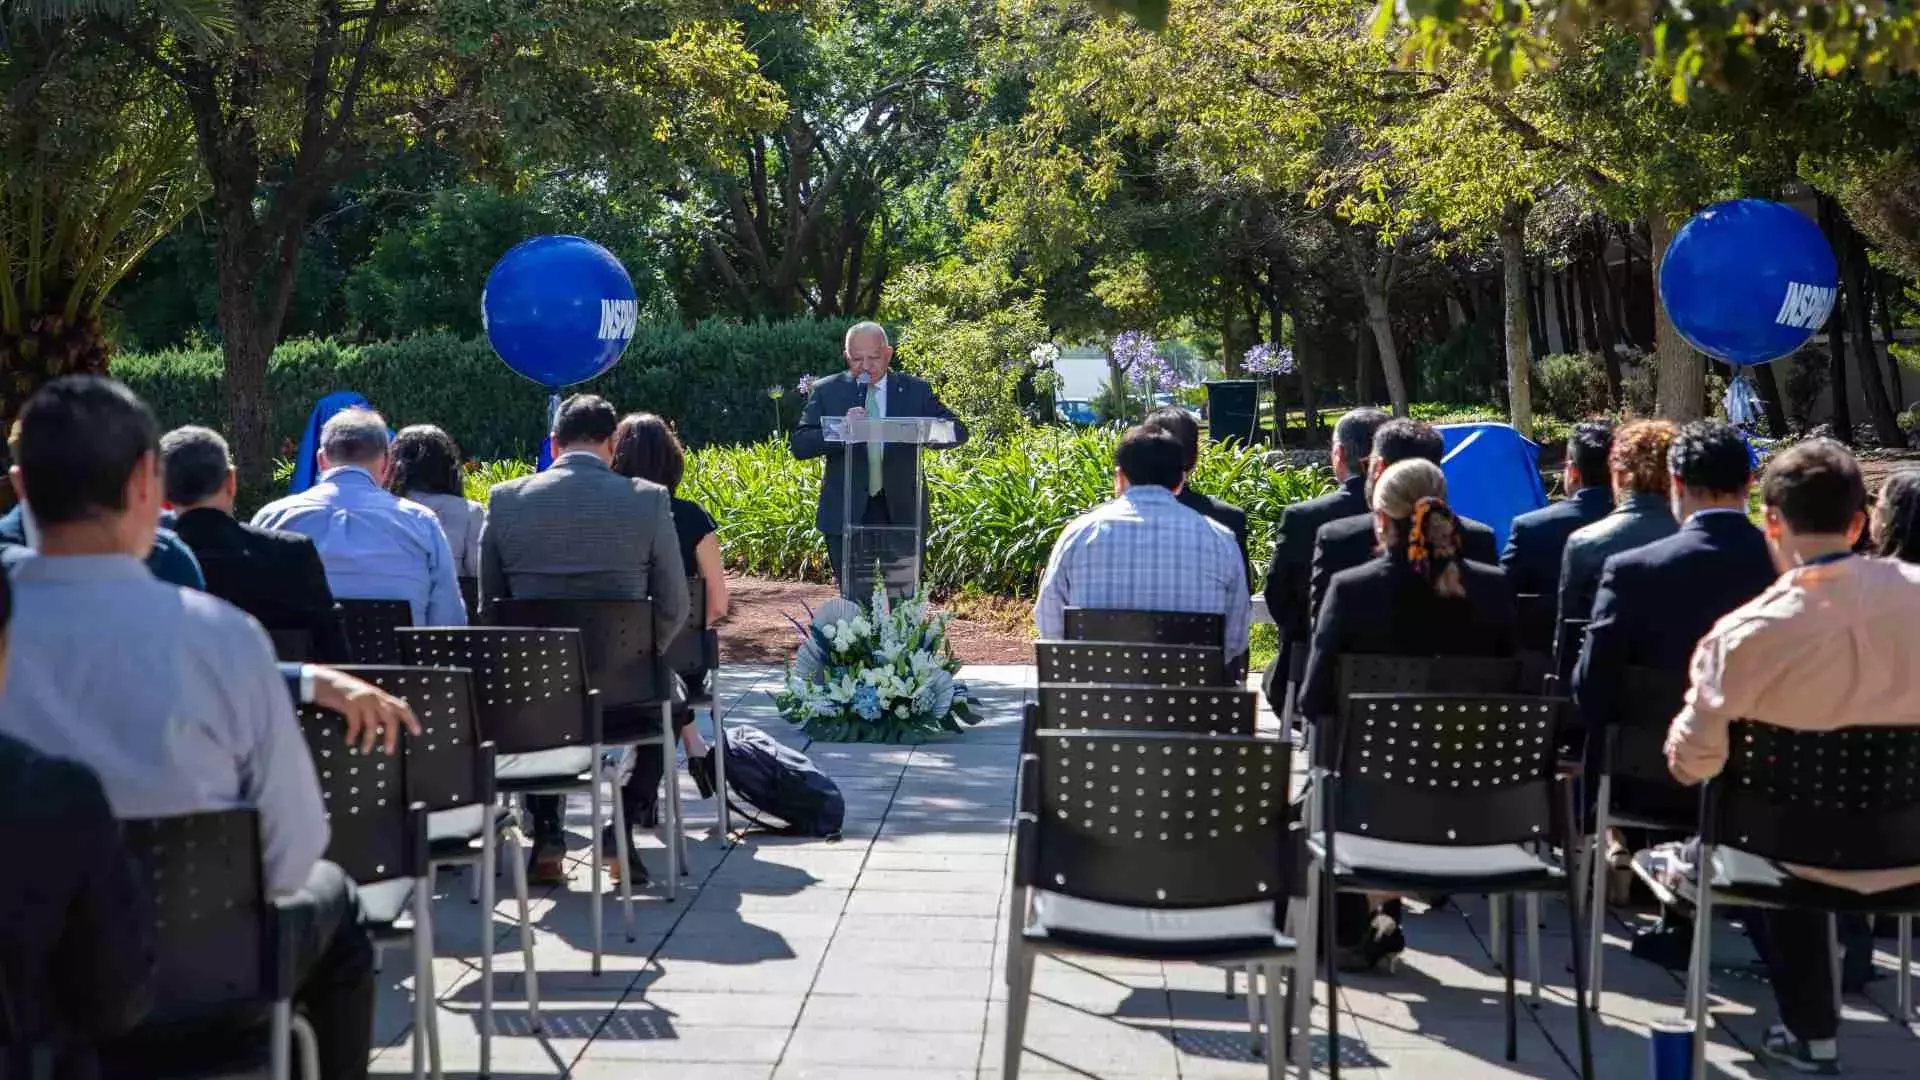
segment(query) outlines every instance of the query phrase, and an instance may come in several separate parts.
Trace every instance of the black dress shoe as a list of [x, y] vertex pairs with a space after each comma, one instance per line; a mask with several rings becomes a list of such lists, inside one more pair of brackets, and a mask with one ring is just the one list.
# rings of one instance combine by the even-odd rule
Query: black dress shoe
[[715, 794], [717, 786], [713, 758], [713, 754], [718, 750], [710, 749], [707, 754], [687, 759], [687, 770], [695, 782], [701, 798], [712, 798]]
[[1670, 970], [1687, 970], [1691, 961], [1693, 927], [1689, 921], [1663, 919], [1652, 927], [1636, 935], [1630, 947], [1631, 955], [1639, 959], [1647, 960]]

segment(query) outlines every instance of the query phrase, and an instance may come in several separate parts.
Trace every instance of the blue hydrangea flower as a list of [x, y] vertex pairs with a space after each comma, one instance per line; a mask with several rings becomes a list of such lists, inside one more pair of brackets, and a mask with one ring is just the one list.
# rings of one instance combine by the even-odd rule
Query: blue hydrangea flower
[[877, 691], [872, 685], [863, 683], [855, 691], [851, 704], [854, 712], [862, 718], [870, 721], [879, 719], [883, 711]]

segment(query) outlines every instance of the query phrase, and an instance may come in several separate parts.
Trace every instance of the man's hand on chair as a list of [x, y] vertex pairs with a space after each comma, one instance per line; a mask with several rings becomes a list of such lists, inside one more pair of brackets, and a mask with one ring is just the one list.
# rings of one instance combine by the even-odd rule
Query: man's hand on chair
[[377, 743], [383, 743], [385, 752], [392, 755], [397, 749], [400, 730], [403, 726], [415, 735], [421, 734], [418, 722], [406, 702], [363, 680], [328, 667], [313, 666], [313, 703], [341, 714], [346, 720], [346, 741], [350, 746], [357, 745], [362, 752], [370, 752]]

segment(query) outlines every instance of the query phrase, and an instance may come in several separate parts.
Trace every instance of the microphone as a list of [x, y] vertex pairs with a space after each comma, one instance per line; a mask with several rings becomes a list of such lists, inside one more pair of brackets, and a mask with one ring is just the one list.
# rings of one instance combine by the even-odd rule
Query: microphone
[[870, 375], [867, 371], [863, 370], [858, 373], [856, 380], [857, 385], [863, 389], [869, 385], [872, 380]]

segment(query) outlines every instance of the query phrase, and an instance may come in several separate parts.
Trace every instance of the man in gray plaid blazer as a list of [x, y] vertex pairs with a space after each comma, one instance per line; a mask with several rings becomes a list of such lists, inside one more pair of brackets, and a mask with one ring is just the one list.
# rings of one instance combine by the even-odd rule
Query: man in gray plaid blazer
[[[483, 622], [498, 599], [652, 599], [656, 650], [665, 651], [689, 615], [688, 580], [677, 543], [667, 489], [650, 482], [621, 476], [610, 468], [617, 417], [613, 406], [596, 395], [577, 395], [564, 402], [556, 415], [552, 436], [555, 461], [547, 471], [494, 486], [481, 539], [480, 593]], [[547, 881], [564, 880], [560, 797], [531, 796], [526, 800], [534, 821], [534, 876]], [[652, 794], [634, 783], [623, 793], [632, 826], [640, 823], [633, 815], [650, 807]]]

